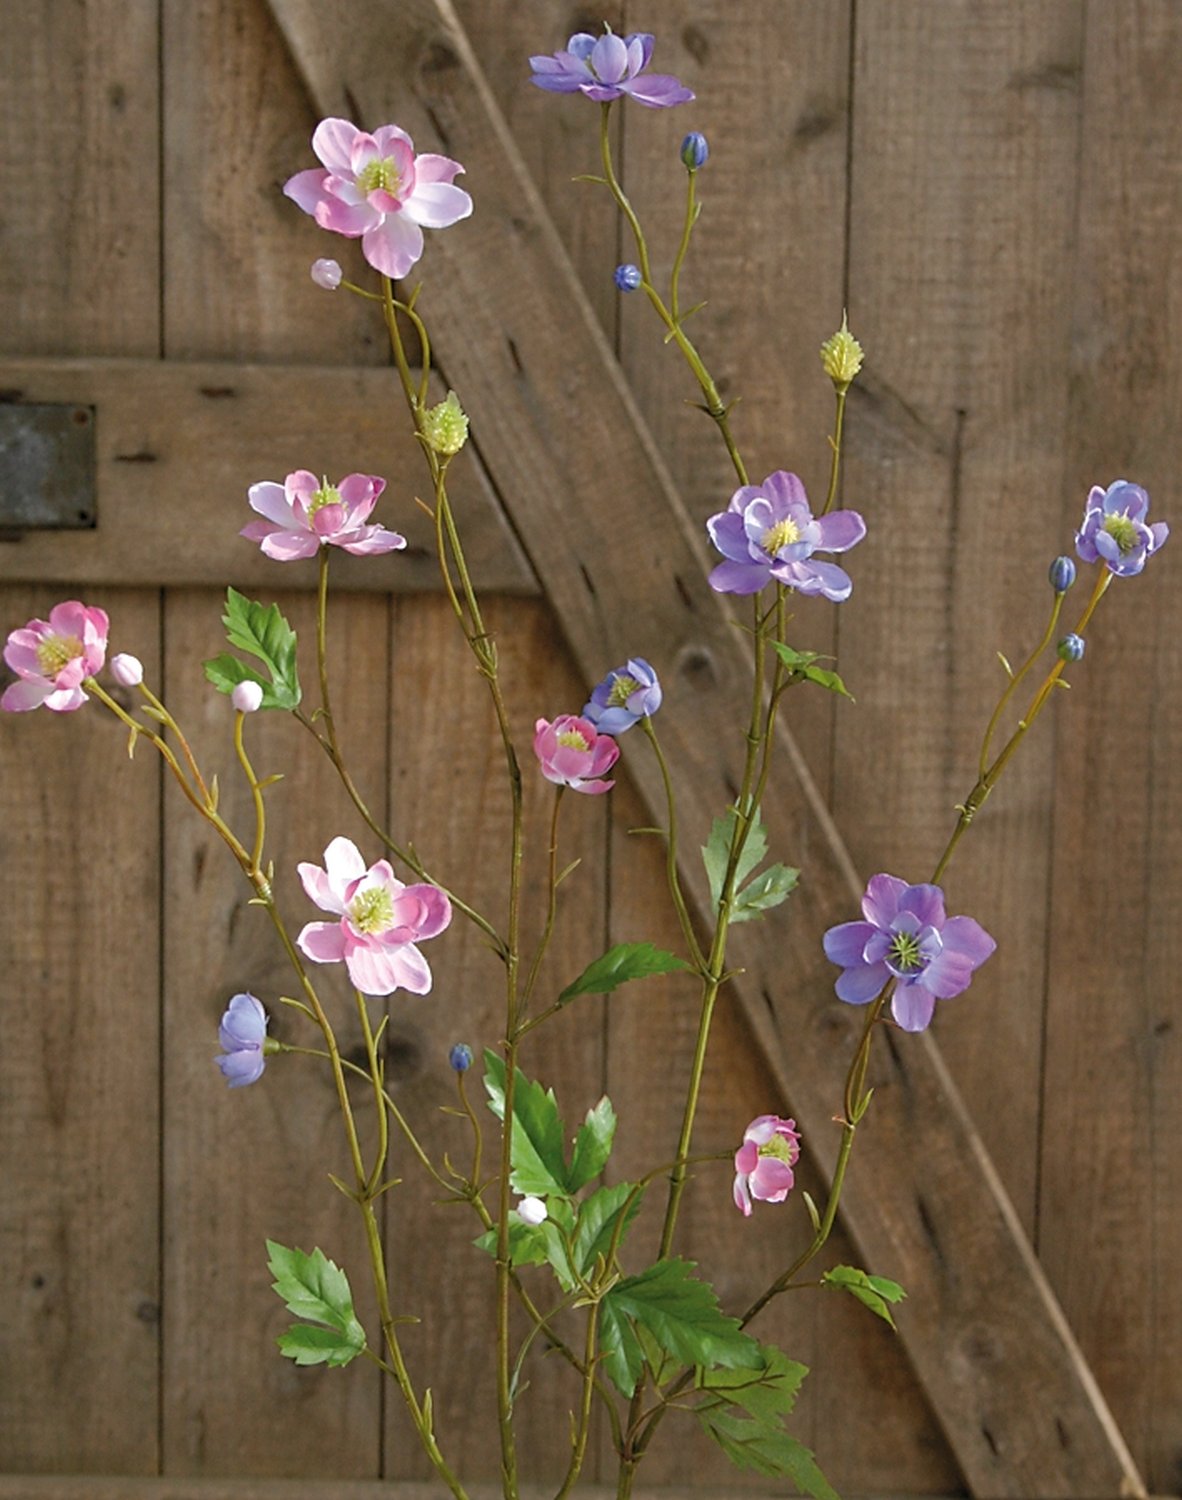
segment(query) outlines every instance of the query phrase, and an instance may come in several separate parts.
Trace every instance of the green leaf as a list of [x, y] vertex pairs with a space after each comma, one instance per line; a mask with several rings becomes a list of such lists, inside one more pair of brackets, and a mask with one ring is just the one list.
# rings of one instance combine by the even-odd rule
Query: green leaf
[[623, 1312], [613, 1304], [610, 1293], [600, 1302], [599, 1341], [602, 1368], [623, 1396], [629, 1398], [633, 1395], [644, 1363], [644, 1355], [635, 1331]]
[[580, 995], [588, 993], [606, 994], [630, 980], [684, 970], [690, 967], [684, 960], [647, 942], [617, 944], [588, 966], [578, 978], [561, 992], [557, 1003], [563, 1005]]
[[587, 1276], [593, 1272], [597, 1258], [602, 1257], [606, 1260], [621, 1214], [625, 1214], [624, 1225], [620, 1233], [620, 1244], [640, 1208], [643, 1192], [631, 1183], [623, 1182], [599, 1189], [580, 1205], [573, 1248], [575, 1262], [580, 1274]]
[[[732, 806], [724, 816], [713, 820], [711, 832], [707, 845], [701, 848], [710, 886], [712, 904], [717, 906], [721, 895], [738, 818], [737, 810]], [[756, 809], [736, 870], [733, 888], [737, 890], [757, 867], [767, 852], [766, 830]]]
[[686, 1365], [762, 1368], [763, 1361], [757, 1342], [742, 1331], [738, 1320], [721, 1313], [713, 1287], [691, 1275], [695, 1263], [668, 1258], [658, 1262], [639, 1275], [620, 1280], [602, 1301], [649, 1331], [665, 1351]]
[[782, 903], [796, 886], [800, 870], [777, 863], [769, 867], [758, 875], [736, 896], [732, 907], [731, 923], [753, 919]]
[[[544, 1264], [548, 1258], [548, 1248], [542, 1230], [544, 1226], [533, 1226], [514, 1220], [509, 1227], [509, 1244], [510, 1262], [516, 1268], [536, 1264]], [[473, 1244], [495, 1258], [497, 1247], [497, 1230], [495, 1226], [480, 1235]]]
[[870, 1275], [861, 1269], [849, 1266], [839, 1265], [824, 1273], [821, 1279], [823, 1285], [847, 1291], [894, 1328], [895, 1324], [888, 1304], [895, 1304], [903, 1300], [907, 1294], [901, 1286], [888, 1278]]
[[792, 1411], [796, 1396], [808, 1372], [807, 1366], [793, 1360], [773, 1345], [760, 1345], [759, 1351], [764, 1366], [760, 1369], [730, 1369], [698, 1370], [696, 1382], [697, 1388], [712, 1393], [718, 1400], [698, 1407], [699, 1412], [717, 1408], [727, 1403], [740, 1408], [753, 1417], [768, 1421], [787, 1415]]
[[[552, 1194], [568, 1196], [564, 1141], [565, 1130], [552, 1090], [545, 1090], [517, 1069], [515, 1079], [511, 1147], [511, 1186], [519, 1193], [545, 1197]], [[491, 1110], [499, 1119], [504, 1120], [504, 1094], [505, 1072], [503, 1060], [494, 1052], [486, 1049], [484, 1056], [488, 1071], [484, 1080]]]
[[818, 654], [813, 652], [799, 652], [781, 642], [773, 642], [774, 647], [781, 660], [796, 678], [807, 680], [854, 701], [839, 675], [835, 672], [815, 666], [815, 662], [819, 659]]
[[567, 1176], [567, 1185], [570, 1192], [575, 1193], [601, 1173], [610, 1155], [617, 1125], [617, 1118], [610, 1100], [605, 1095], [594, 1108], [588, 1112], [576, 1135], [573, 1156]]
[[790, 1478], [799, 1491], [820, 1500], [841, 1500], [825, 1478], [808, 1449], [784, 1430], [778, 1419], [768, 1420], [741, 1417], [730, 1412], [709, 1408], [699, 1412], [699, 1421], [704, 1431], [718, 1444], [737, 1467], [769, 1476]]
[[222, 618], [226, 627], [229, 644], [261, 660], [267, 670], [269, 681], [252, 668], [246, 668], [233, 657], [223, 654], [204, 664], [207, 678], [221, 691], [230, 693], [239, 680], [257, 681], [264, 688], [263, 707], [291, 710], [297, 707], [301, 698], [297, 666], [297, 637], [275, 603], [266, 607], [229, 588], [226, 599], [226, 611]]
[[324, 1330], [300, 1325], [291, 1329], [280, 1340], [281, 1351], [299, 1363], [346, 1364], [366, 1347], [365, 1332], [356, 1318], [347, 1275], [316, 1247], [310, 1255], [267, 1240], [268, 1266], [275, 1278], [274, 1289], [294, 1316], [328, 1326]]

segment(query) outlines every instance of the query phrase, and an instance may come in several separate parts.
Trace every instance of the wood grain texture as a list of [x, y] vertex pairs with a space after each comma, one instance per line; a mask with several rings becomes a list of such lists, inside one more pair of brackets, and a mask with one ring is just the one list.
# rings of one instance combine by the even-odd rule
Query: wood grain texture
[[[1072, 717], [1061, 726], [1053, 870], [1064, 913], [1051, 953], [1039, 1248], [1081, 1340], [1153, 1487], [1170, 1493], [1182, 1486], [1182, 1304], [1175, 1276], [1182, 1249], [1182, 1189], [1176, 1148], [1182, 1124], [1177, 978], [1172, 939], [1182, 877], [1178, 557], [1167, 549], [1137, 578], [1115, 579], [1097, 615], [1083, 670], [1073, 669]], [[1174, 84], [1182, 58], [1182, 19], [1169, 4], [1144, 3], [1117, 10], [1087, 4], [1078, 242], [1071, 273], [1076, 335], [1070, 351], [1071, 392], [1061, 524], [1077, 526], [1088, 487], [1125, 476], [1147, 487], [1158, 520], [1176, 512], [1182, 273], [1175, 245], [1182, 211], [1182, 129]]]
[[[408, 537], [408, 548], [378, 562], [337, 551], [333, 574], [343, 588], [379, 592], [440, 589], [432, 524], [413, 499], [423, 484], [421, 451], [401, 413], [401, 394], [392, 370], [180, 359], [172, 360], [0, 360], [0, 391], [5, 399], [36, 403], [78, 403], [96, 408], [96, 484], [98, 523], [94, 530], [0, 535], [0, 576], [17, 580], [142, 582], [150, 585], [235, 584], [240, 588], [315, 587], [315, 565], [279, 566], [237, 534], [254, 515], [245, 498], [250, 485], [265, 479], [279, 482], [296, 466], [337, 478], [353, 471], [379, 474], [389, 482], [376, 511], [377, 520]], [[474, 450], [457, 457], [451, 493], [465, 526], [470, 565], [479, 588], [530, 593], [537, 587], [505, 522]]]
[[[423, 310], [436, 326], [441, 361], [475, 419], [476, 441], [511, 509], [528, 554], [559, 614], [576, 658], [590, 679], [648, 637], [664, 639], [674, 668], [662, 732], [693, 807], [716, 807], [735, 780], [734, 758], [719, 740], [720, 726], [737, 720], [744, 670], [733, 633], [704, 583], [701, 550], [618, 380], [594, 322], [450, 11], [409, 5], [399, 13], [398, 78], [371, 65], [391, 58], [385, 9], [357, 9], [350, 47], [344, 50], [310, 5], [275, 0], [276, 12], [321, 108], [337, 110], [346, 86], [367, 115], [385, 116], [397, 94], [399, 116], [421, 143], [438, 142], [490, 184], [485, 216], [432, 239], [433, 286]], [[918, 1295], [904, 1337], [969, 1482], [984, 1496], [1023, 1486], [1033, 1495], [1096, 1494], [1140, 1482], [930, 1038], [879, 1063], [874, 1081], [906, 1106], [883, 1126], [877, 1114], [847, 1191], [847, 1221], [872, 1264], [891, 1264]], [[843, 1069], [835, 1045], [849, 1018], [833, 1016], [832, 971], [820, 961], [817, 934], [849, 909], [857, 881], [791, 741], [785, 735], [789, 785], [766, 809], [773, 826], [806, 852], [813, 875], [786, 940], [752, 934], [735, 955], [748, 971], [737, 986], [748, 1016], [826, 1162], [825, 1140]], [[664, 543], [657, 555], [621, 554], [615, 545], [641, 496]], [[606, 497], [590, 483], [600, 456], [610, 450], [618, 483]], [[481, 286], [493, 268], [512, 262], [523, 272], [510, 286]], [[999, 1327], [991, 1316], [999, 1285], [1007, 1286], [1012, 1320]], [[557, 368], [548, 331], [561, 322], [566, 332]], [[639, 787], [651, 807], [660, 796], [650, 774]], [[792, 1036], [794, 1065], [789, 1076], [779, 1037]], [[1022, 1393], [1031, 1383], [1044, 1394], [1036, 1409]], [[905, 1143], [925, 1139], [922, 1166]], [[687, 878], [700, 900], [700, 876], [687, 868]], [[364, 17], [370, 44], [356, 45]]]
[[[13, 1479], [0, 1475], [0, 1500], [439, 1500], [439, 1485], [429, 1482], [401, 1481], [390, 1482], [244, 1479], [229, 1480], [180, 1478], [144, 1479], [121, 1476], [116, 1480], [95, 1476], [64, 1476], [50, 1480], [28, 1475]], [[636, 1500], [731, 1500], [732, 1488], [678, 1486], [655, 1489], [639, 1486], [634, 1492]], [[469, 1489], [470, 1500], [501, 1500], [500, 1485], [476, 1484]], [[846, 1495], [845, 1500], [919, 1500], [896, 1491]], [[521, 1500], [548, 1500], [553, 1492], [550, 1486], [522, 1484]], [[578, 1492], [588, 1500], [614, 1500], [615, 1487], [590, 1486]], [[781, 1500], [783, 1490], [769, 1491], [744, 1491], [745, 1500]], [[922, 1500], [940, 1500], [934, 1496], [924, 1496]], [[954, 1495], [943, 1500], [961, 1500]]]

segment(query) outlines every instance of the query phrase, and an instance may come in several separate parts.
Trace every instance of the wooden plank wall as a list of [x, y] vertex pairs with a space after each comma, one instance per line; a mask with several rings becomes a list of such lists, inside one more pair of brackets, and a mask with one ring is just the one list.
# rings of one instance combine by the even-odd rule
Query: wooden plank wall
[[[658, 31], [658, 62], [700, 90], [694, 112], [625, 114], [625, 178], [667, 265], [684, 189], [675, 147], [690, 126], [711, 135], [700, 255], [686, 276], [704, 352], [744, 401], [735, 419], [755, 474], [797, 466], [815, 492], [823, 486], [830, 406], [814, 350], [847, 302], [871, 365], [850, 412], [846, 501], [865, 509], [874, 539], [852, 560], [857, 592], [841, 614], [801, 607], [801, 643], [839, 647], [858, 704], [805, 704], [799, 734], [859, 866], [923, 878], [972, 779], [976, 731], [999, 683], [993, 650], [1017, 653], [1041, 628], [1047, 560], [1067, 547], [1089, 483], [1138, 478], [1169, 515], [1178, 389], [1178, 288], [1169, 249], [1179, 224], [1181, 22], [1167, 0], [1011, 0], [985, 7], [958, 0], [744, 0], [741, 26], [725, 0], [612, 1], [609, 21]], [[143, 752], [128, 768], [117, 736], [91, 714], [0, 721], [5, 1043], [0, 1052], [0, 1276], [16, 1291], [0, 1337], [0, 1472], [422, 1478], [424, 1462], [370, 1371], [295, 1372], [270, 1347], [281, 1320], [260, 1251], [266, 1233], [361, 1263], [356, 1225], [322, 1176], [342, 1165], [329, 1092], [309, 1076], [295, 1105], [276, 1066], [262, 1088], [227, 1095], [208, 1061], [218, 1014], [236, 988], [275, 998], [286, 980], [255, 913], [236, 904], [226, 867]], [[1152, 1489], [1182, 1490], [1181, 1313], [1171, 1269], [1182, 1254], [1179, 1061], [1169, 936], [1179, 879], [1177, 598], [1168, 550], [1140, 581], [1116, 582], [1077, 682], [983, 816], [949, 882], [952, 909], [974, 911], [1003, 941], [991, 975], [939, 1020], [939, 1040]], [[0, 256], [4, 355], [382, 365], [383, 340], [361, 306], [311, 289], [302, 266], [331, 247], [276, 191], [302, 165], [314, 120], [263, 0], [52, 0], [33, 21], [6, 0], [2, 142]], [[331, 622], [347, 746], [377, 806], [495, 909], [504, 812], [489, 714], [438, 598], [343, 595]], [[601, 190], [569, 179], [595, 167], [593, 110], [528, 89], [523, 59], [595, 20], [586, 7], [541, 0], [465, 0], [458, 9], [689, 506], [703, 517], [726, 502], [727, 465], [643, 308], [609, 289], [621, 242]], [[960, 1478], [893, 1339], [851, 1305], [814, 1300], [778, 1309], [770, 1331], [814, 1368], [798, 1429], [846, 1489], [950, 1494]], [[575, 1115], [608, 1088], [633, 1139], [623, 1171], [673, 1133], [655, 1078], [678, 1071], [693, 1044], [689, 988], [672, 979], [564, 1017], [530, 1057]], [[392, 1261], [448, 1288], [447, 1311], [407, 1339], [465, 1469], [495, 1471], [487, 1372], [472, 1347], [490, 1292], [461, 1223], [412, 1178], [387, 1201]], [[674, 944], [657, 855], [628, 834], [641, 813], [624, 785], [607, 807], [584, 798], [564, 811], [571, 854], [583, 857], [551, 967], [556, 980], [625, 936]], [[217, 647], [217, 590], [102, 585], [101, 601], [212, 764], [230, 765], [227, 717], [192, 665]], [[459, 928], [435, 949], [436, 998], [392, 1004], [391, 1076], [407, 1108], [424, 1121], [448, 1100], [447, 1045], [496, 1039], [495, 965]], [[274, 856], [293, 921], [304, 920], [293, 868], [350, 823], [329, 777], [290, 724], [260, 723], [257, 763], [290, 772], [276, 799]], [[695, 1182], [685, 1209], [690, 1251], [721, 1267], [720, 1290], [736, 1306], [804, 1226], [769, 1213], [742, 1224], [714, 1176]], [[576, 709], [584, 697], [540, 600], [501, 598], [492, 607], [523, 742], [535, 715]], [[725, 1150], [752, 1114], [779, 1106], [738, 1019], [721, 1015], [699, 1144]], [[547, 1364], [528, 1393], [530, 1467], [547, 1473], [564, 1443], [569, 1392]], [[651, 1461], [651, 1482], [731, 1485], [729, 1465], [691, 1445], [669, 1444]], [[59, 598], [49, 578], [0, 588], [6, 630]], [[531, 836], [539, 854], [546, 798], [531, 783]], [[281, 594], [308, 640], [309, 596]], [[391, 504], [407, 505], [418, 474], [392, 477]], [[309, 578], [276, 571], [272, 588], [306, 589]], [[232, 527], [241, 498], [215, 496]], [[591, 1471], [610, 1475], [603, 1441]]]

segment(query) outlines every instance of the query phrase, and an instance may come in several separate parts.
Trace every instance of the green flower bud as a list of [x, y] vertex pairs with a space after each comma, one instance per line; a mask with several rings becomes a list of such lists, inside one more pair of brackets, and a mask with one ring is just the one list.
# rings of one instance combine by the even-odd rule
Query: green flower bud
[[449, 391], [447, 399], [425, 412], [423, 419], [423, 434], [433, 451], [442, 456], [451, 457], [464, 446], [468, 435], [468, 420], [454, 391]]
[[840, 329], [822, 344], [820, 352], [824, 370], [839, 390], [847, 389], [861, 368], [863, 361], [863, 349], [849, 331], [844, 311], [843, 321]]

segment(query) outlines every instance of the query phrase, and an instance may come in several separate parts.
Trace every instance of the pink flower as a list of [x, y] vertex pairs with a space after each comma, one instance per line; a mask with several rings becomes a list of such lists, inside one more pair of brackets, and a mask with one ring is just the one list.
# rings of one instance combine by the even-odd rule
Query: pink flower
[[264, 519], [249, 523], [239, 534], [260, 544], [265, 555], [282, 562], [313, 557], [322, 545], [334, 545], [356, 555], [372, 555], [405, 548], [406, 538], [379, 525], [364, 524], [385, 487], [385, 480], [376, 476], [353, 473], [331, 486], [326, 479], [319, 482], [311, 472], [299, 469], [287, 475], [283, 485], [267, 481], [249, 487], [249, 503]]
[[614, 780], [599, 780], [618, 758], [619, 748], [614, 739], [598, 732], [588, 719], [572, 715], [561, 715], [551, 722], [540, 718], [536, 721], [534, 747], [544, 775], [550, 781], [583, 793], [594, 794], [606, 792], [614, 786]]
[[89, 608], [74, 599], [54, 606], [47, 621], [36, 619], [9, 634], [3, 655], [5, 661], [19, 679], [7, 687], [0, 699], [0, 708], [19, 713], [43, 705], [54, 711], [73, 711], [88, 699], [79, 684], [99, 671], [104, 663], [109, 626], [108, 615], [100, 608]]
[[800, 1138], [793, 1120], [765, 1114], [753, 1120], [744, 1132], [743, 1144], [733, 1158], [736, 1171], [733, 1192], [734, 1200], [745, 1216], [750, 1216], [752, 1209], [751, 1199], [769, 1202], [782, 1202], [794, 1185], [793, 1168], [800, 1156]]
[[415, 156], [412, 138], [395, 125], [382, 126], [370, 135], [344, 119], [328, 118], [316, 126], [311, 146], [325, 168], [300, 172], [286, 182], [283, 192], [325, 229], [353, 238], [361, 237], [364, 256], [371, 266], [389, 278], [404, 278], [423, 253], [423, 228], [445, 228], [472, 214], [472, 198], [452, 182], [463, 166], [447, 157], [429, 153]]
[[432, 988], [431, 970], [414, 943], [438, 935], [451, 921], [451, 905], [445, 893], [430, 884], [405, 885], [396, 878], [389, 863], [382, 860], [367, 869], [360, 851], [348, 838], [337, 837], [325, 849], [325, 868], [302, 862], [297, 869], [308, 897], [319, 907], [338, 916], [338, 921], [308, 923], [296, 939], [301, 951], [315, 963], [345, 962], [352, 984], [366, 995], [386, 995], [400, 988], [423, 995]]

